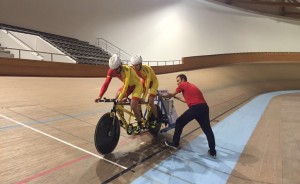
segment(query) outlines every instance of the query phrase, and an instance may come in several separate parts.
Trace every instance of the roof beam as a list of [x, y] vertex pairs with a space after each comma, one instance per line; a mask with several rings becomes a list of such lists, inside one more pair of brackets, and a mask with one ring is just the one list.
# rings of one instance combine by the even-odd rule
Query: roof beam
[[285, 12], [284, 16], [300, 16], [300, 12]]
[[242, 0], [230, 0], [230, 3], [231, 5], [236, 4], [247, 4], [260, 5], [277, 6], [285, 6], [296, 7], [300, 7], [300, 3], [298, 2], [278, 2], [268, 1], [252, 0], [248, 1]]

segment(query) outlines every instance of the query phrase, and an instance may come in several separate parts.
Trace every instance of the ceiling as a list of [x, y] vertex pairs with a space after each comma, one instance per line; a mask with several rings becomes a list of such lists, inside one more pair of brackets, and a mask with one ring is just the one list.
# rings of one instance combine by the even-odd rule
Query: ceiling
[[211, 0], [215, 2], [216, 2], [230, 6], [237, 7], [241, 9], [249, 10], [253, 12], [256, 12], [268, 15], [278, 16], [283, 18], [300, 20], [300, 0]]

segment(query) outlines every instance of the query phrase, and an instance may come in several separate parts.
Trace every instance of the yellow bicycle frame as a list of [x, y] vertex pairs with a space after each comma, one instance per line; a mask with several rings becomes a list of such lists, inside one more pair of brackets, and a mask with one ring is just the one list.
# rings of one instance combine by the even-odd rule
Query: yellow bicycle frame
[[[121, 122], [121, 127], [122, 127], [126, 129], [131, 123], [131, 118], [136, 118], [133, 112], [131, 108], [130, 111], [123, 106], [126, 105], [130, 105], [128, 104], [117, 104], [115, 107], [118, 117]], [[147, 123], [151, 115], [151, 108], [149, 104], [147, 102], [146, 107], [146, 113], [145, 118], [146, 119], [142, 118], [142, 123], [145, 127], [146, 121]], [[128, 120], [125, 119], [124, 113], [128, 114], [129, 116]], [[115, 115], [113, 114], [111, 114], [111, 117]], [[112, 111], [111, 113], [113, 113]]]

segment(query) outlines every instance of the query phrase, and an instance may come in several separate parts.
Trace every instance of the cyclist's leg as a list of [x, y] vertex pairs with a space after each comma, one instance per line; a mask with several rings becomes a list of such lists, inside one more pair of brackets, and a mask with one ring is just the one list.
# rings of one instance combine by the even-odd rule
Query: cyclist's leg
[[141, 115], [140, 110], [139, 103], [141, 96], [141, 95], [143, 91], [142, 85], [138, 85], [140, 86], [135, 86], [135, 87], [132, 92], [132, 95], [131, 106], [138, 122], [141, 122]]
[[[116, 93], [115, 99], [117, 99], [119, 95], [123, 89], [124, 86], [121, 86]], [[127, 98], [131, 93], [129, 90], [130, 89], [127, 90], [125, 95], [126, 95]], [[124, 118], [124, 112], [123, 111], [119, 113], [123, 114], [122, 115]], [[122, 104], [121, 106], [124, 108], [124, 107]]]
[[155, 95], [151, 94], [149, 94], [148, 101], [149, 104], [151, 108], [151, 112], [152, 112], [155, 118], [158, 118], [157, 109], [154, 103]]
[[[134, 86], [129, 86], [125, 94], [127, 99], [129, 96], [130, 95], [132, 94], [135, 88]], [[118, 96], [120, 92], [122, 91], [123, 87], [123, 85], [118, 91], [119, 93], [117, 93]], [[140, 112], [141, 118], [143, 116], [142, 113], [141, 109]], [[140, 106], [139, 104], [139, 108], [142, 108]], [[123, 105], [122, 106], [123, 108]]]
[[151, 110], [153, 114], [156, 119], [158, 118], [157, 109], [154, 103], [154, 101], [157, 91], [158, 87], [158, 83], [156, 80], [154, 83], [151, 81], [152, 84], [150, 86], [150, 91], [148, 97], [148, 102], [151, 108]]

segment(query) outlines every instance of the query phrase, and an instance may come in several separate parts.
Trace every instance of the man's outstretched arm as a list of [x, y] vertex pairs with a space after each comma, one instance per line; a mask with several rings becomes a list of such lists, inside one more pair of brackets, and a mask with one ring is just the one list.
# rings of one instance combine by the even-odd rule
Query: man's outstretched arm
[[172, 92], [174, 93], [169, 93], [161, 96], [164, 98], [170, 98], [174, 97], [179, 93], [175, 92]]

